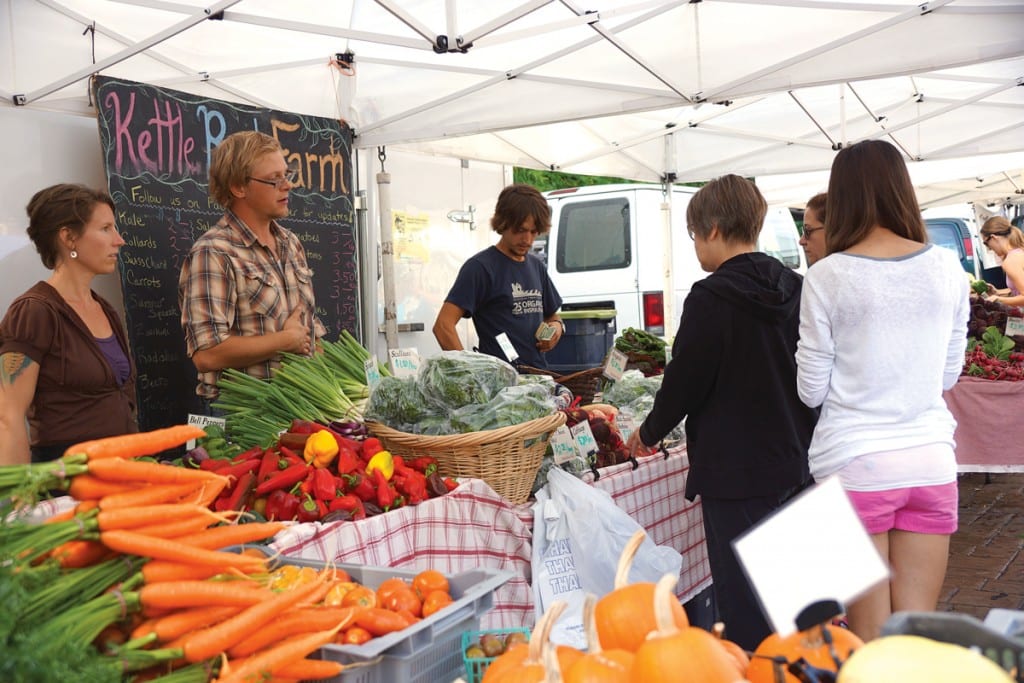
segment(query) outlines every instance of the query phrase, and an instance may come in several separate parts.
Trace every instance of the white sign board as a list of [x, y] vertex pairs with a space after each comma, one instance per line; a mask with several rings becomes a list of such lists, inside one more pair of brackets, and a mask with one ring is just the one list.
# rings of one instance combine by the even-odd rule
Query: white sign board
[[402, 349], [390, 349], [388, 350], [392, 374], [397, 378], [416, 377], [419, 367], [419, 356], [415, 348], [404, 348]]
[[859, 519], [837, 477], [831, 477], [802, 493], [781, 509], [734, 541], [733, 546], [771, 625], [783, 637], [797, 630], [795, 620], [799, 613], [812, 603], [823, 600], [836, 600], [845, 605], [888, 577], [889, 571]]
[[562, 425], [553, 432], [550, 441], [554, 463], [559, 465], [577, 458], [576, 442], [568, 427]]
[[364, 371], [368, 388], [372, 391], [381, 380], [381, 376], [376, 355], [364, 361]]
[[[210, 425], [215, 425], [219, 427], [223, 430], [226, 429], [226, 418], [215, 417], [204, 415], [188, 414], [187, 424], [204, 428]], [[189, 439], [186, 444], [186, 449], [190, 450], [196, 447], [196, 439]]]
[[603, 375], [614, 381], [619, 380], [625, 372], [628, 361], [628, 356], [620, 351], [613, 348], [609, 353], [603, 372]]

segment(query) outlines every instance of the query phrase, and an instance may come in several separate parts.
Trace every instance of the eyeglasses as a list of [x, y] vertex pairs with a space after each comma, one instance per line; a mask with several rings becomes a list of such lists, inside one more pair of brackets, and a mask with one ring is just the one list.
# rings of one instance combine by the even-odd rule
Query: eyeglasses
[[695, 241], [695, 232], [692, 226], [687, 226], [687, 231], [688, 235], [691, 240]]
[[285, 189], [286, 185], [293, 185], [296, 181], [298, 177], [298, 170], [288, 170], [282, 178], [268, 179], [262, 179], [250, 176], [247, 177], [247, 180], [258, 182], [270, 186], [274, 187], [279, 190]]
[[987, 243], [990, 239], [994, 237], [999, 236], [1005, 237], [1010, 235], [1011, 231], [1009, 230], [999, 232], [991, 233], [983, 233], [982, 243], [987, 245]]
[[814, 233], [821, 230], [824, 230], [824, 226], [816, 227], [817, 228], [807, 227], [806, 224], [803, 228], [803, 236], [810, 237]]

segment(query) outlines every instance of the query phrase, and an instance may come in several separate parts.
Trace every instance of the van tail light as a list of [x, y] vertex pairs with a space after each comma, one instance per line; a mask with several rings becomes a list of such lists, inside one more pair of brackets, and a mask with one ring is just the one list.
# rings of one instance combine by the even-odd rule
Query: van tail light
[[651, 334], [660, 335], [664, 333], [664, 316], [663, 293], [662, 291], [643, 293], [642, 298], [644, 329]]
[[966, 257], [974, 257], [972, 238], [969, 236], [963, 238], [964, 249]]

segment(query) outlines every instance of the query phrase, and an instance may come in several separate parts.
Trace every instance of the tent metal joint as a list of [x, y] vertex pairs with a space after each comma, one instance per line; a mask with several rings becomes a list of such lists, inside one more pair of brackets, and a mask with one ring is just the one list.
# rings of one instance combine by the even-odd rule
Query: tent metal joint
[[927, 15], [932, 12], [932, 10], [929, 3], [925, 2], [918, 6], [920, 11], [921, 16]]
[[210, 13], [209, 9], [203, 10], [210, 15], [206, 19], [213, 21], [223, 21], [225, 14], [223, 9], [216, 12]]
[[27, 103], [27, 98], [25, 94], [16, 94], [12, 96], [13, 105], [18, 106], [25, 106]]

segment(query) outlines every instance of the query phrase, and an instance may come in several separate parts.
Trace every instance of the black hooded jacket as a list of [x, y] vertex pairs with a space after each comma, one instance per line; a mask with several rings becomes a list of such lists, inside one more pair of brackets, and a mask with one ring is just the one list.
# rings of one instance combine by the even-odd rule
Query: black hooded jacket
[[639, 430], [645, 444], [655, 444], [686, 416], [687, 450], [690, 462], [685, 496], [691, 500], [698, 494], [712, 498], [737, 499], [773, 495], [811, 481], [806, 455], [818, 412], [804, 405], [797, 396], [795, 353], [797, 345], [802, 278], [773, 257], [756, 251], [731, 257], [706, 279], [695, 283], [685, 302], [670, 361], [651, 413]]

